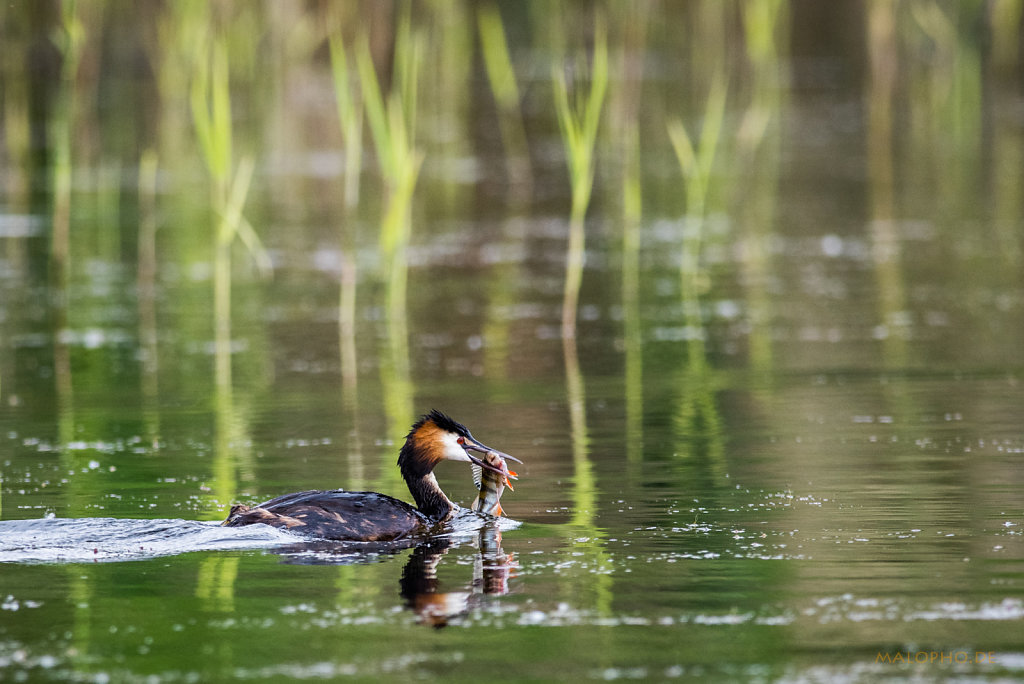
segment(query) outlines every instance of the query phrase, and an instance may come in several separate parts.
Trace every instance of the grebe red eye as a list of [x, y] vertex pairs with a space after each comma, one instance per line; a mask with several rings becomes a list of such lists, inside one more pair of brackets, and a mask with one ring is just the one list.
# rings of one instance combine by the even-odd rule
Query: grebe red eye
[[465, 443], [465, 438], [460, 436], [461, 437], [458, 437], [457, 443], [460, 445], [464, 445]]

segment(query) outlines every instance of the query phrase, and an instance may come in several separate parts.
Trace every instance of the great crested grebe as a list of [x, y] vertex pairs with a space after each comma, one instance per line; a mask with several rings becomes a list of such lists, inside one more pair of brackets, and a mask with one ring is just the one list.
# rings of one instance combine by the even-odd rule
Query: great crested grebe
[[261, 523], [327, 539], [354, 541], [389, 541], [429, 531], [430, 527], [451, 517], [458, 507], [441, 490], [432, 471], [444, 459], [472, 463], [484, 469], [504, 474], [502, 470], [470, 454], [472, 450], [485, 454], [493, 452], [502, 458], [521, 463], [518, 459], [493, 450], [474, 439], [467, 428], [439, 411], [433, 410], [414, 423], [400, 451], [397, 464], [416, 503], [416, 507], [381, 493], [313, 490], [283, 495], [253, 507], [242, 504], [233, 506], [223, 525], [230, 527]]

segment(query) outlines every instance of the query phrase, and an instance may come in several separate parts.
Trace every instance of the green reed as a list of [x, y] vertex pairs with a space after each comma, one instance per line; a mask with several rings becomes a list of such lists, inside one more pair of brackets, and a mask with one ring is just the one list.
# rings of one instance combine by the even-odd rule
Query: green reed
[[144, 403], [144, 420], [147, 436], [154, 445], [159, 437], [159, 411], [156, 407], [159, 393], [159, 354], [157, 316], [156, 312], [157, 290], [156, 278], [158, 265], [156, 239], [157, 226], [156, 209], [158, 158], [154, 149], [148, 148], [142, 152], [138, 166], [138, 203], [139, 211], [137, 257], [137, 304], [141, 386]]
[[576, 338], [576, 317], [584, 263], [585, 241], [585, 217], [591, 197], [594, 182], [596, 137], [608, 82], [608, 54], [606, 28], [602, 19], [598, 18], [595, 29], [593, 58], [590, 70], [590, 84], [589, 89], [577, 88], [572, 103], [564, 70], [557, 64], [552, 67], [554, 99], [561, 135], [566, 153], [571, 185], [571, 206], [561, 329], [563, 338]]
[[[397, 434], [411, 422], [414, 413], [412, 405], [413, 390], [409, 366], [407, 307], [406, 303], [408, 270], [407, 249], [411, 234], [411, 217], [412, 199], [424, 155], [416, 145], [416, 120], [419, 74], [424, 45], [421, 34], [411, 31], [410, 5], [404, 5], [398, 23], [393, 52], [393, 70], [390, 90], [385, 98], [373, 62], [367, 37], [363, 35], [357, 42], [356, 57], [364, 109], [385, 186], [385, 194], [379, 241], [382, 265], [386, 275], [387, 360], [381, 364], [383, 392], [390, 433]], [[383, 471], [386, 482], [398, 486], [397, 471], [389, 467]]]
[[498, 108], [498, 120], [503, 143], [506, 151], [506, 160], [512, 186], [518, 190], [528, 192], [530, 181], [529, 149], [520, 104], [520, 93], [511, 59], [500, 12], [494, 2], [485, 2], [477, 8], [477, 26], [488, 80]]
[[[53, 148], [51, 175], [53, 198], [53, 224], [50, 249], [50, 283], [56, 298], [51, 317], [51, 325], [54, 338], [53, 353], [53, 372], [58, 405], [57, 428], [60, 444], [66, 444], [75, 438], [75, 416], [71, 348], [63, 334], [68, 327], [68, 285], [70, 274], [70, 235], [73, 127], [76, 114], [76, 84], [85, 43], [86, 29], [80, 17], [78, 4], [71, 0], [61, 4], [61, 26], [54, 39], [63, 59], [60, 75], [60, 88], [53, 117], [50, 122], [50, 132]], [[73, 453], [61, 450], [62, 465], [71, 471], [75, 469]], [[72, 489], [71, 499], [77, 499]]]
[[[504, 157], [508, 181], [506, 188], [508, 205], [504, 230], [508, 240], [516, 240], [512, 236], [517, 217], [528, 211], [533, 185], [528, 142], [521, 107], [521, 93], [513, 65], [501, 14], [495, 2], [489, 1], [476, 6], [476, 26], [489, 85], [496, 104], [498, 125], [505, 153]], [[521, 277], [521, 265], [517, 262], [493, 264], [487, 283], [487, 313], [483, 328], [484, 377], [493, 380], [507, 378], [509, 370], [510, 333], [513, 321], [506, 311], [515, 304], [517, 296], [515, 284]]]
[[214, 234], [214, 306], [216, 365], [216, 379], [218, 386], [231, 386], [230, 344], [231, 328], [231, 248], [236, 238], [241, 240], [262, 272], [269, 273], [272, 264], [258, 235], [243, 213], [255, 165], [252, 156], [244, 156], [233, 171], [232, 130], [227, 42], [223, 34], [216, 32], [202, 41], [202, 51], [196, 63], [190, 90], [191, 113], [202, 156], [213, 181], [211, 192], [214, 209], [219, 218]]
[[[28, 204], [30, 170], [32, 166], [31, 143], [31, 118], [29, 112], [29, 80], [25, 78], [13, 78], [7, 70], [0, 67], [3, 80], [3, 97], [0, 106], [0, 121], [2, 121], [5, 156], [4, 176], [0, 184], [0, 192], [5, 193], [7, 209], [14, 210], [14, 206], [24, 206]], [[18, 70], [24, 71], [22, 65], [28, 42], [24, 36], [15, 37], [8, 32], [0, 46], [0, 65], [17, 65]]]
[[[870, 205], [873, 270], [878, 286], [878, 321], [888, 332], [882, 343], [885, 359], [895, 367], [906, 367], [909, 349], [902, 330], [897, 329], [901, 313], [906, 311], [907, 299], [898, 226], [896, 221], [895, 182], [896, 175], [894, 151], [895, 132], [894, 119], [894, 101], [898, 87], [897, 72], [891, 65], [898, 62], [899, 45], [895, 6], [877, 2], [869, 4], [866, 36], [870, 77], [867, 81], [867, 119], [866, 136], [868, 194]], [[943, 36], [949, 27], [941, 10], [935, 7], [936, 14], [923, 12], [922, 17], [934, 23], [936, 35]]]
[[344, 201], [346, 210], [353, 210], [358, 206], [362, 161], [362, 143], [363, 109], [357, 97], [357, 87], [350, 79], [347, 49], [340, 33], [334, 33], [329, 39], [332, 74], [335, 88], [336, 101], [343, 142], [345, 146], [345, 172]]
[[[982, 159], [980, 142], [983, 136], [986, 71], [981, 45], [963, 28], [982, 22], [985, 4], [979, 3], [958, 3], [916, 2], [909, 5], [912, 21], [900, 21], [896, 27], [899, 47], [907, 43], [919, 45], [928, 52], [928, 58], [906, 62], [906, 74], [901, 82], [901, 90], [909, 94], [910, 135], [915, 138], [913, 164], [926, 163], [925, 168], [915, 172], [929, 175], [937, 185], [935, 195], [939, 208], [948, 215], [976, 202], [977, 178], [989, 172], [987, 162]], [[958, 153], [958, 163], [949, 164], [947, 155], [952, 149]], [[891, 56], [893, 63], [899, 64], [899, 54]]]
[[1024, 0], [994, 0], [990, 4], [990, 29], [992, 41], [991, 51], [994, 63], [1000, 68], [1009, 70], [1019, 58], [1019, 50], [1021, 38], [1019, 27], [1024, 16]]
[[400, 21], [394, 46], [394, 71], [391, 90], [385, 100], [372, 59], [368, 41], [364, 35], [358, 44], [357, 62], [365, 111], [387, 192], [381, 225], [380, 248], [382, 255], [390, 266], [401, 265], [411, 229], [411, 202], [424, 154], [415, 145], [415, 121], [418, 81], [418, 66], [421, 59], [422, 41], [411, 33], [410, 20], [406, 12]]
[[788, 0], [768, 0], [749, 4], [743, 16], [746, 54], [751, 67], [750, 98], [738, 132], [740, 163], [754, 170], [750, 187], [742, 188], [744, 201], [739, 203], [737, 224], [743, 232], [743, 258], [739, 265], [744, 273], [746, 305], [751, 324], [748, 354], [751, 368], [766, 374], [773, 368], [773, 348], [771, 324], [775, 302], [766, 284], [770, 278], [772, 270], [770, 241], [775, 227], [777, 212], [778, 181], [781, 162], [783, 92], [783, 47], [788, 41]]
[[342, 398], [346, 411], [351, 415], [353, 439], [349, 462], [349, 485], [355, 488], [361, 487], [364, 479], [357, 416], [358, 401], [357, 388], [358, 373], [356, 335], [357, 267], [356, 251], [358, 247], [357, 233], [363, 153], [363, 107], [358, 95], [358, 87], [350, 77], [348, 51], [339, 30], [330, 36], [329, 40], [332, 72], [341, 133], [345, 151], [343, 214], [341, 229], [342, 257], [341, 282], [339, 296], [339, 344], [342, 380]]
[[[205, 34], [202, 41], [206, 52], [197, 61], [190, 92], [190, 103], [194, 126], [204, 160], [214, 182], [214, 200], [218, 210], [226, 204], [227, 192], [232, 156], [232, 129], [227, 49], [226, 41]], [[233, 227], [221, 227], [225, 230]], [[208, 39], [212, 44], [205, 44]]]
[[51, 175], [53, 198], [53, 226], [50, 255], [52, 271], [51, 278], [62, 298], [60, 307], [64, 307], [64, 290], [67, 284], [70, 254], [70, 219], [72, 164], [72, 129], [75, 116], [75, 102], [76, 82], [85, 42], [85, 27], [79, 16], [77, 3], [73, 0], [68, 0], [60, 4], [61, 16], [60, 30], [55, 33], [54, 41], [62, 57], [60, 78], [61, 88], [56, 104], [56, 110], [50, 122], [50, 132], [53, 148]]
[[716, 71], [707, 98], [702, 129], [696, 146], [681, 119], [677, 118], [668, 123], [667, 129], [684, 181], [684, 193], [687, 215], [693, 220], [682, 241], [681, 267], [682, 284], [685, 297], [695, 295], [700, 276], [700, 259], [708, 199], [711, 187], [712, 168], [719, 145], [724, 117], [727, 88], [726, 76], [720, 71]]
[[343, 385], [350, 395], [357, 384], [355, 332], [357, 269], [355, 254], [357, 246], [357, 229], [360, 181], [362, 168], [362, 143], [363, 109], [357, 98], [355, 85], [350, 81], [347, 51], [340, 32], [332, 35], [329, 39], [332, 70], [339, 120], [345, 152], [344, 193], [344, 215], [342, 229], [342, 253], [343, 257], [339, 305], [339, 331]]

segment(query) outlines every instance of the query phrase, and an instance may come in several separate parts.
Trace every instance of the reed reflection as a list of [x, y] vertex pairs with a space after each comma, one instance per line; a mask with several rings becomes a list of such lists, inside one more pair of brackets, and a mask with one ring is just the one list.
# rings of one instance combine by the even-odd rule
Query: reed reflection
[[893, 119], [893, 101], [896, 93], [898, 60], [895, 6], [880, 1], [869, 4], [867, 27], [870, 71], [867, 96], [868, 114], [867, 138], [872, 254], [878, 291], [879, 325], [876, 334], [881, 336], [887, 364], [900, 368], [905, 367], [908, 357], [905, 314], [906, 300], [900, 241], [894, 198]]

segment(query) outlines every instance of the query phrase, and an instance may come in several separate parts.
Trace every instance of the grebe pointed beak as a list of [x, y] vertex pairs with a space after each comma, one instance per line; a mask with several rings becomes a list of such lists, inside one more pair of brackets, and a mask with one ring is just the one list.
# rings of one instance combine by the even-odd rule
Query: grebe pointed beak
[[493, 452], [507, 461], [514, 461], [521, 464], [520, 460], [503, 452], [499, 452], [496, 448], [492, 448], [471, 438], [466, 438], [462, 446], [468, 456], [470, 452], [478, 452], [481, 454], [486, 454], [489, 452]]
[[492, 449], [471, 438], [465, 438], [462, 446], [471, 462], [488, 470], [496, 472], [503, 473], [503, 471], [488, 464], [469, 453], [470, 451], [474, 451], [486, 454], [492, 452], [496, 454], [504, 460], [510, 460], [522, 464], [522, 461], [505, 453]]

